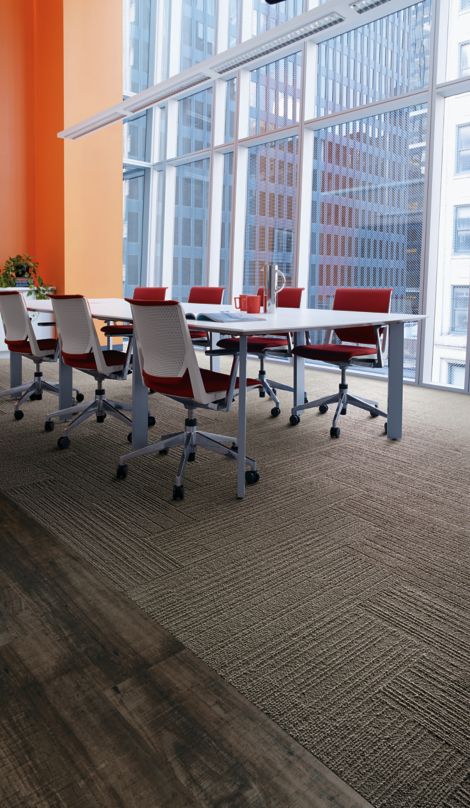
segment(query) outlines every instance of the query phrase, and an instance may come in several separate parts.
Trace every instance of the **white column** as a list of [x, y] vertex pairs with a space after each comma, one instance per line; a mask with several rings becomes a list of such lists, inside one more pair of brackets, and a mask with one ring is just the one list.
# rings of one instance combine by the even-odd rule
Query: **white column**
[[309, 290], [310, 247], [311, 241], [311, 216], [314, 131], [305, 128], [304, 121], [314, 117], [315, 113], [317, 47], [314, 43], [306, 42], [303, 49], [302, 78], [301, 86], [302, 90], [300, 117], [298, 161], [298, 182], [297, 197], [298, 201], [296, 234], [294, 255], [295, 281], [296, 285], [305, 289], [303, 296], [303, 306], [307, 305]]

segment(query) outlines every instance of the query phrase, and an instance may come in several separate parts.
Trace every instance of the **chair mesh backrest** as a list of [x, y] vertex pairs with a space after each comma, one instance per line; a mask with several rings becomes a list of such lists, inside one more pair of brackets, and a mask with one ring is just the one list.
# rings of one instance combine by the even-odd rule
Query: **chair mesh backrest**
[[133, 295], [133, 299], [144, 300], [149, 300], [164, 301], [165, 299], [167, 287], [135, 287]]
[[52, 303], [61, 345], [61, 351], [71, 356], [82, 356], [93, 353], [98, 371], [106, 374], [107, 370], [87, 299], [80, 295], [50, 295]]
[[[302, 296], [304, 289], [299, 287], [285, 287], [277, 293], [277, 306], [280, 308], [300, 308]], [[259, 287], [257, 293], [262, 299], [264, 294], [264, 287]]]
[[133, 314], [134, 330], [141, 367], [144, 373], [163, 379], [171, 379], [180, 378], [188, 371], [195, 399], [204, 403], [207, 399], [184, 311], [181, 305], [175, 301], [158, 302], [129, 300]]
[[[390, 311], [391, 300], [393, 289], [389, 288], [337, 288], [335, 294], [333, 305], [334, 310], [386, 313]], [[349, 328], [338, 329], [334, 332], [341, 341], [369, 345], [377, 345], [376, 330], [372, 327]]]
[[213, 287], [194, 286], [190, 290], [187, 302], [197, 304], [199, 303], [204, 304], [221, 304], [223, 299], [224, 291], [225, 291], [224, 287]]
[[19, 292], [14, 291], [0, 292], [0, 312], [4, 327], [6, 341], [19, 342], [27, 340], [30, 344], [33, 355], [37, 355], [39, 350], [36, 339], [23, 295]]

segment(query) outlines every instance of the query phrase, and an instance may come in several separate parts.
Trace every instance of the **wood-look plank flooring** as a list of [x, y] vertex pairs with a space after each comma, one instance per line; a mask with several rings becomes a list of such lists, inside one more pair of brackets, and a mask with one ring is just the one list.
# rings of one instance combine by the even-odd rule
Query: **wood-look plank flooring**
[[122, 806], [126, 808], [176, 808], [194, 806], [263, 806], [285, 808], [356, 807], [369, 805], [248, 701], [123, 596], [107, 587], [90, 567], [4, 497], [0, 503], [0, 808], [34, 808]]

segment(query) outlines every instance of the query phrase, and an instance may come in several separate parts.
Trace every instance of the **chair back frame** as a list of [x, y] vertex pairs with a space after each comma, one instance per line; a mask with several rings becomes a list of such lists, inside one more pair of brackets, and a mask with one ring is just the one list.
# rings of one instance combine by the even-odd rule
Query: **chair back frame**
[[[340, 311], [367, 311], [375, 313], [390, 313], [393, 288], [337, 287], [333, 303], [333, 309]], [[387, 354], [388, 342], [388, 327], [378, 326], [362, 326], [358, 327], [334, 329], [329, 332], [328, 342], [333, 342], [334, 333], [341, 343], [367, 347], [374, 345], [376, 349], [376, 358], [372, 360], [367, 358], [357, 358], [355, 362], [372, 364], [376, 367], [382, 368]]]
[[[128, 299], [132, 309], [135, 339], [142, 373], [162, 379], [174, 380], [182, 378], [188, 372], [193, 394], [192, 405], [226, 410], [230, 409], [235, 387], [238, 359], [233, 363], [229, 389], [223, 401], [215, 402], [212, 394], [206, 392], [183, 308], [177, 301], [163, 301], [163, 302]], [[184, 403], [189, 400], [176, 396], [169, 396]]]
[[73, 364], [73, 357], [82, 358], [93, 354], [96, 366], [96, 373], [105, 378], [109, 377], [124, 378], [128, 375], [131, 356], [131, 346], [132, 340], [130, 340], [125, 363], [122, 369], [117, 372], [111, 372], [105, 361], [103, 353], [95, 327], [88, 300], [82, 295], [50, 295], [57, 326], [62, 354]]
[[33, 356], [41, 356], [42, 352], [39, 347], [37, 339], [33, 329], [32, 324], [23, 295], [17, 291], [9, 290], [0, 292], [0, 314], [3, 322], [6, 342], [19, 343], [23, 342], [29, 344]]

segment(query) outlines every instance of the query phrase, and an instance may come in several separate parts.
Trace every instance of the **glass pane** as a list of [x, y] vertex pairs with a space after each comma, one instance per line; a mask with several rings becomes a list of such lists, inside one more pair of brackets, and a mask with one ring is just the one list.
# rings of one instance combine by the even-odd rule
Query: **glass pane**
[[181, 59], [181, 71], [215, 54], [216, 8], [215, 0], [182, 0]]
[[178, 128], [178, 156], [201, 150], [211, 146], [212, 96], [212, 88], [203, 91], [182, 99], [179, 103]]
[[468, 311], [468, 291], [470, 283], [470, 183], [467, 177], [455, 171], [459, 163], [459, 146], [466, 142], [466, 133], [462, 139], [461, 134], [470, 122], [470, 93], [446, 99], [444, 110], [441, 191], [441, 199], [436, 201], [439, 206], [439, 224], [434, 330], [432, 356], [424, 381], [439, 384], [463, 387], [464, 373], [455, 368], [465, 366], [466, 356]]
[[151, 119], [151, 111], [146, 113], [127, 119], [124, 124], [124, 159], [128, 158], [136, 160], [148, 161], [148, 129]]
[[[457, 152], [456, 169], [457, 173], [465, 173], [470, 171], [470, 123], [459, 125], [457, 131]], [[470, 108], [467, 116], [470, 118]]]
[[123, 246], [123, 268], [124, 292], [125, 296], [132, 296], [135, 287], [141, 285], [143, 242], [144, 189], [145, 181], [143, 172], [142, 174], [128, 178], [124, 175], [124, 223]]
[[176, 167], [176, 189], [174, 243], [173, 276], [173, 296], [180, 300], [186, 300], [191, 285], [204, 285], [207, 279], [206, 258], [208, 218], [209, 174], [210, 159], [205, 159]]
[[287, 139], [250, 148], [249, 152], [244, 274], [243, 290], [247, 292], [256, 292], [261, 283], [263, 266], [267, 263], [276, 263], [286, 276], [288, 285], [292, 283], [294, 246], [296, 221], [297, 191], [298, 138], [296, 136]]
[[470, 74], [470, 42], [460, 43], [459, 50], [459, 70], [458, 72], [460, 77], [468, 77]]
[[264, 66], [251, 72], [250, 87], [250, 135], [259, 134], [298, 122], [300, 110], [301, 55], [297, 53]]
[[238, 0], [229, 0], [229, 13], [228, 46], [230, 48], [237, 44], [240, 40], [241, 15], [242, 11], [242, 3]]
[[[420, 294], [425, 149], [427, 126], [426, 108], [421, 105], [323, 129], [315, 133], [314, 150], [309, 307], [330, 308], [336, 287], [393, 287], [392, 311], [414, 313], [419, 312]], [[414, 379], [416, 363], [416, 325], [406, 327], [405, 360], [405, 376]]]
[[420, 89], [428, 83], [430, 42], [430, 23], [431, 7], [430, 0], [425, 1], [377, 20], [321, 43], [318, 48], [317, 101], [317, 116], [363, 105]]
[[272, 28], [287, 20], [303, 12], [303, 0], [286, 0], [276, 5], [268, 5], [265, 0], [252, 0], [252, 37]]
[[224, 155], [224, 167], [223, 186], [222, 209], [221, 236], [220, 270], [219, 279], [219, 285], [225, 287], [226, 291], [225, 299], [228, 300], [229, 289], [230, 285], [230, 249], [231, 223], [232, 200], [233, 178], [233, 152]]
[[226, 95], [226, 106], [225, 129], [225, 142], [229, 142], [233, 141], [235, 134], [235, 116], [237, 92], [237, 81], [235, 77], [227, 82]]
[[125, 89], [132, 92], [138, 92], [153, 84], [153, 72], [150, 67], [151, 18], [151, 0], [126, 0], [125, 7], [125, 12], [128, 29], [126, 62]]

